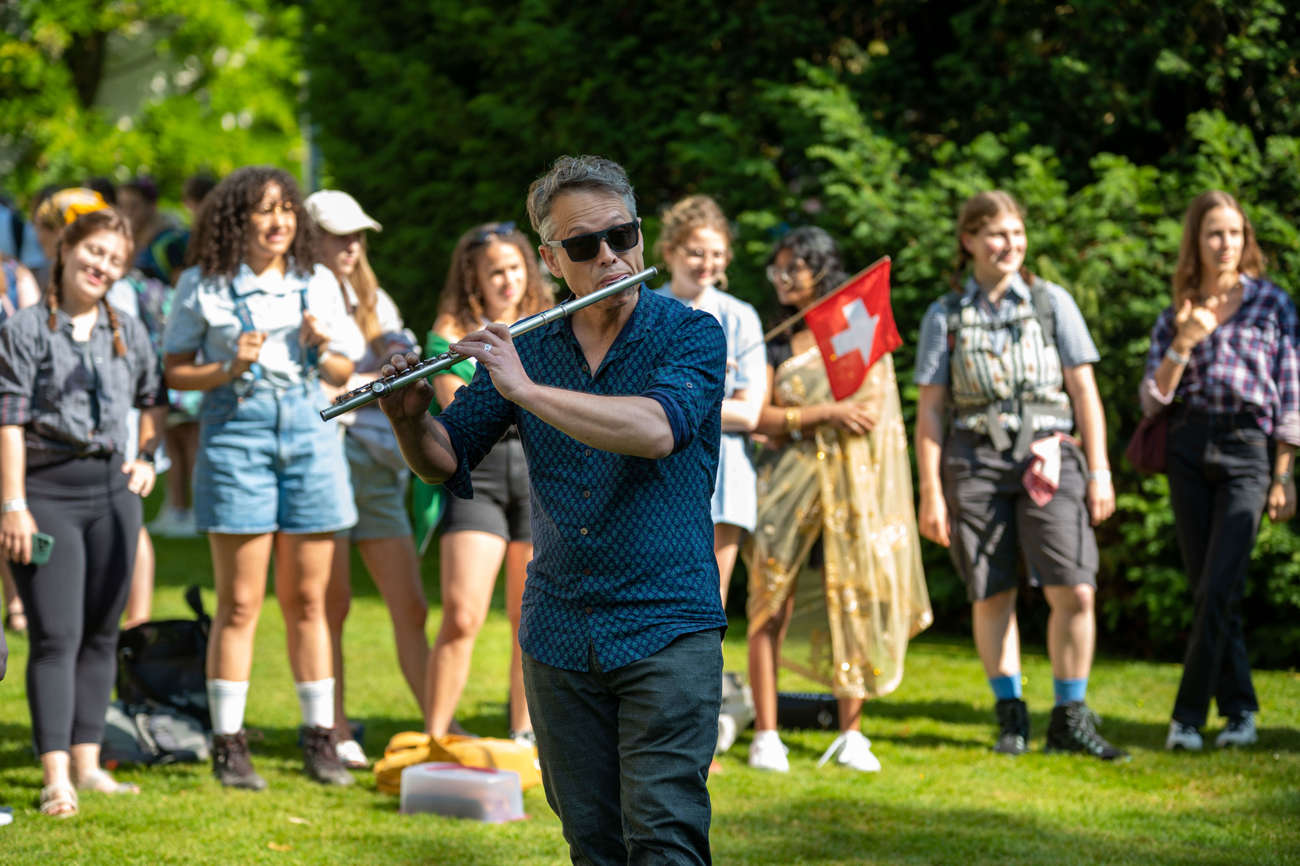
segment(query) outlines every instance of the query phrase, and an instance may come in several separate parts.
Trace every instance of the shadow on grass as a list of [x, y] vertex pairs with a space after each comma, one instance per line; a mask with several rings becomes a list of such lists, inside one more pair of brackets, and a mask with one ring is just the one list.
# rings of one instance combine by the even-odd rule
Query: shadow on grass
[[942, 809], [854, 798], [841, 800], [812, 797], [794, 797], [766, 808], [719, 816], [712, 833], [718, 862], [770, 863], [783, 862], [843, 862], [866, 863], [920, 862], [998, 862], [1002, 863], [1089, 862], [1218, 864], [1228, 862], [1268, 862], [1270, 852], [1261, 847], [1252, 853], [1247, 840], [1172, 844], [1163, 840], [1183, 834], [1162, 831], [1161, 824], [1181, 824], [1189, 818], [1183, 813], [1154, 817], [1148, 833], [1115, 838], [1112, 828], [1063, 829], [1049, 819], [1038, 820], [1004, 811], [966, 808]]

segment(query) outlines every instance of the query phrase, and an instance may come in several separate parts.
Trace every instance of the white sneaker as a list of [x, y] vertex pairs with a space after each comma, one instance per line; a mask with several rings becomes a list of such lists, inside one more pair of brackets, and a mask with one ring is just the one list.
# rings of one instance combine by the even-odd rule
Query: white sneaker
[[1166, 750], [1176, 750], [1199, 751], [1203, 748], [1203, 738], [1199, 731], [1193, 726], [1184, 724], [1172, 719], [1165, 745]]
[[718, 736], [715, 748], [715, 755], [724, 753], [734, 744], [737, 733], [737, 724], [735, 718], [727, 714], [720, 714], [718, 718]]
[[359, 743], [354, 739], [339, 741], [336, 746], [336, 753], [339, 760], [344, 766], [350, 769], [365, 769], [368, 765], [368, 761]]
[[1258, 742], [1258, 737], [1255, 720], [1255, 714], [1249, 710], [1237, 717], [1229, 720], [1227, 726], [1217, 737], [1215, 741], [1216, 747], [1223, 748], [1231, 746], [1243, 746], [1252, 745]]
[[756, 731], [750, 746], [748, 764], [753, 768], [778, 772], [789, 772], [788, 749], [781, 741], [778, 734], [774, 729], [766, 731]]
[[863, 772], [880, 772], [881, 763], [871, 750], [870, 740], [858, 730], [849, 730], [840, 734], [822, 756], [818, 763], [819, 768], [824, 765], [833, 757], [842, 765]]

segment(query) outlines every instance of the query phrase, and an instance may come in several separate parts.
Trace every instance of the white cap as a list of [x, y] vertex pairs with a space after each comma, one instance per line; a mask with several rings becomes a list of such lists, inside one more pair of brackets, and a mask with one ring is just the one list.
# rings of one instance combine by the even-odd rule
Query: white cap
[[327, 232], [338, 235], [344, 235], [366, 229], [382, 232], [382, 225], [366, 214], [356, 200], [346, 192], [335, 190], [319, 190], [308, 196], [304, 202], [304, 206], [309, 215]]

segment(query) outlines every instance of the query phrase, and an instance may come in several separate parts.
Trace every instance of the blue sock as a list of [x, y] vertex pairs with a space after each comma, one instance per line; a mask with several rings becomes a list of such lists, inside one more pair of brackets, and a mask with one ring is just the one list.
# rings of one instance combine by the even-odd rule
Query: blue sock
[[1014, 674], [989, 678], [989, 683], [997, 700], [1018, 699], [1022, 697], [1021, 679], [1020, 672]]
[[1058, 706], [1071, 702], [1081, 702], [1085, 701], [1088, 677], [1077, 679], [1053, 679], [1056, 706]]

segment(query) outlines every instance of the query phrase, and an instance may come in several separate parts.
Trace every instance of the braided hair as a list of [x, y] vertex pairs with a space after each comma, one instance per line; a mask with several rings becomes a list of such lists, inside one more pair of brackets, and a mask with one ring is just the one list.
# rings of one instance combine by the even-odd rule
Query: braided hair
[[[49, 310], [48, 329], [55, 332], [57, 325], [57, 311], [61, 300], [64, 263], [71, 250], [88, 237], [102, 231], [114, 232], [122, 236], [126, 243], [126, 259], [130, 261], [133, 251], [133, 236], [130, 224], [126, 217], [112, 207], [105, 207], [79, 216], [64, 227], [59, 237], [44, 300]], [[99, 302], [103, 307], [112, 332], [114, 351], [118, 357], [124, 357], [127, 353], [117, 313], [104, 298]]]

